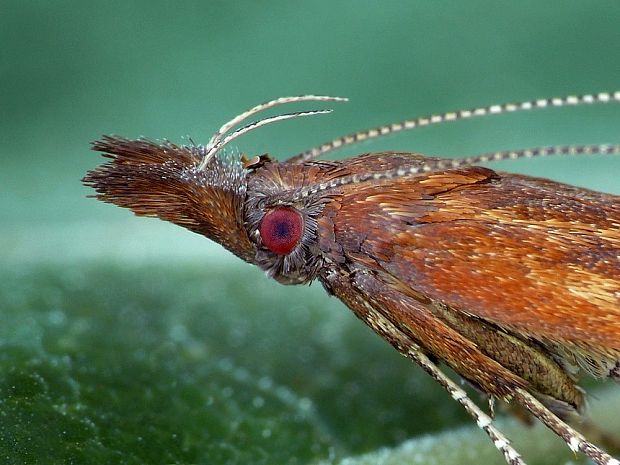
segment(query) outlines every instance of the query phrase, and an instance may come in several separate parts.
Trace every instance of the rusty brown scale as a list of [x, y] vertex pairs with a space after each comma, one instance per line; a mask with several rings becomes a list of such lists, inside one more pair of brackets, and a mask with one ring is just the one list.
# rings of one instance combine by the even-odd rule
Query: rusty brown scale
[[87, 174], [83, 181], [96, 190], [99, 199], [133, 210], [138, 215], [154, 216], [177, 224], [215, 240], [246, 261], [257, 265], [285, 285], [318, 281], [380, 335], [419, 364], [461, 402], [511, 464], [524, 463], [518, 453], [467, 396], [438, 370], [431, 359], [441, 360], [487, 395], [521, 405], [559, 434], [575, 450], [580, 450], [602, 465], [618, 465], [618, 461], [596, 447], [569, 426], [585, 409], [584, 393], [577, 385], [579, 372], [620, 381], [620, 197], [579, 188], [543, 179], [501, 172], [467, 163], [446, 168], [441, 160], [416, 154], [390, 152], [372, 153], [341, 161], [316, 161], [305, 155], [281, 163], [264, 156], [241, 161], [215, 155], [217, 142], [206, 148], [106, 137], [92, 145], [112, 160]]

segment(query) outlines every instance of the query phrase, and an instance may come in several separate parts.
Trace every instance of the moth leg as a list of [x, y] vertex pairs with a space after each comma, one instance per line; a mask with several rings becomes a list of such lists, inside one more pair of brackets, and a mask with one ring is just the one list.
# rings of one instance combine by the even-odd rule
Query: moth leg
[[[453, 399], [462, 405], [476, 423], [491, 439], [494, 445], [504, 456], [508, 464], [513, 465], [526, 465], [519, 453], [510, 445], [510, 441], [492, 424], [492, 419], [485, 413], [468, 397], [467, 393], [442, 372], [437, 365], [432, 362], [419, 348], [411, 347], [406, 352], [407, 357], [413, 360], [445, 389], [446, 389]], [[619, 465], [610, 463], [608, 465]]]
[[489, 395], [487, 400], [488, 404], [489, 415], [491, 419], [495, 419], [496, 409], [496, 397], [492, 395]]
[[608, 376], [617, 382], [620, 382], [620, 361], [619, 359], [616, 363], [614, 368], [610, 370], [609, 374]]
[[598, 465], [620, 465], [620, 461], [614, 458], [598, 447], [590, 442], [580, 433], [559, 418], [547, 408], [531, 394], [522, 388], [516, 388], [514, 395], [514, 399], [522, 405], [537, 418], [564, 440], [574, 452], [581, 451], [591, 459]]

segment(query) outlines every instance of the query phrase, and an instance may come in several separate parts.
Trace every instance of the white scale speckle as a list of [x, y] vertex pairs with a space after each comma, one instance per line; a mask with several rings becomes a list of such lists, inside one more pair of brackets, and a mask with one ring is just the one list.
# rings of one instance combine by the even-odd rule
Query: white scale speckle
[[483, 429], [489, 426], [492, 422], [491, 418], [486, 415], [482, 416], [480, 416], [476, 421], [477, 425], [482, 429]]
[[581, 440], [578, 438], [574, 436], [572, 436], [568, 442], [568, 444], [572, 451], [575, 452], [579, 451], [579, 447], [581, 443]]
[[510, 460], [513, 461], [520, 458], [520, 455], [512, 448], [508, 450], [508, 455]]
[[494, 441], [494, 444], [497, 449], [501, 449], [505, 447], [508, 443], [503, 439], [496, 439], [498, 440]]

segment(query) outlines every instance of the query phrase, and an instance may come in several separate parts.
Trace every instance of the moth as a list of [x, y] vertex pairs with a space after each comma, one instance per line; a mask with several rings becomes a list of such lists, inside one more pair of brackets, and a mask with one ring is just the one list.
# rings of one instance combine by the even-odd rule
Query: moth
[[281, 162], [266, 155], [238, 158], [224, 151], [225, 146], [245, 133], [277, 121], [329, 112], [318, 110], [284, 113], [240, 125], [258, 113], [287, 103], [341, 101], [346, 99], [313, 95], [279, 98], [249, 109], [222, 126], [204, 147], [106, 136], [91, 146], [110, 160], [86, 174], [82, 182], [95, 189], [97, 199], [131, 209], [135, 214], [167, 220], [214, 240], [244, 260], [259, 267], [282, 284], [303, 284], [318, 280], [328, 293], [337, 297], [378, 334], [431, 375], [469, 413], [511, 465], [524, 465], [524, 460], [492, 422], [493, 409], [487, 414], [437, 366], [440, 361], [488, 396], [490, 408], [496, 399], [519, 406], [559, 435], [573, 451], [581, 451], [599, 465], [620, 465], [619, 461], [588, 440], [574, 428], [585, 409], [585, 393], [577, 384], [581, 374], [620, 381], [620, 197], [534, 177], [505, 173], [479, 165], [497, 160], [560, 154], [619, 153], [620, 145], [566, 146], [507, 151], [456, 159], [433, 158], [414, 153], [386, 152], [368, 153], [344, 160], [317, 160], [320, 155], [347, 145], [407, 129], [492, 114], [571, 105], [620, 102], [620, 92], [546, 99], [476, 108], [408, 120], [338, 138]]

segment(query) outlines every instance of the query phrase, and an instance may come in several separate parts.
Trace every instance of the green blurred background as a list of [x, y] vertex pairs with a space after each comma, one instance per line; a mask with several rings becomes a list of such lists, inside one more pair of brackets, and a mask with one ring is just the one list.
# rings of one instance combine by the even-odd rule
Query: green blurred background
[[[279, 96], [315, 93], [350, 97], [350, 103], [337, 105], [333, 114], [265, 127], [238, 141], [239, 150], [252, 154], [268, 152], [281, 158], [351, 131], [419, 115], [488, 104], [620, 89], [620, 4], [616, 1], [425, 2], [419, 1], [274, 1], [102, 2], [0, 1], [0, 357], [0, 461], [11, 464], [32, 463], [308, 463], [316, 461], [362, 463], [502, 463], [502, 458], [441, 391], [356, 320], [339, 302], [327, 298], [320, 288], [280, 287], [201, 237], [154, 220], [136, 218], [126, 211], [88, 199], [79, 179], [100, 161], [88, 142], [108, 133], [204, 143], [221, 124], [252, 105]], [[619, 142], [620, 108], [611, 104], [503, 116], [427, 128], [368, 143], [334, 156], [393, 149], [451, 156], [551, 144]], [[608, 192], [620, 193], [620, 156], [596, 156], [503, 163], [499, 168], [548, 177]], [[504, 422], [531, 463], [558, 463], [572, 458], [549, 434]], [[620, 433], [620, 423], [608, 412], [620, 407], [617, 390], [596, 392], [595, 417]], [[431, 435], [407, 444], [402, 441], [423, 434]]]

